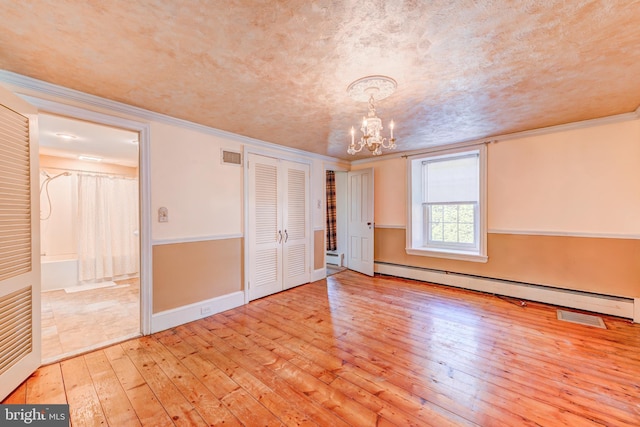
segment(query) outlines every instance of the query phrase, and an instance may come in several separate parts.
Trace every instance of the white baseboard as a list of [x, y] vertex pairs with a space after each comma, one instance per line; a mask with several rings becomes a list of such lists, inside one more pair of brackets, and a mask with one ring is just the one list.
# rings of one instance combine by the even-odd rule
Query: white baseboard
[[638, 304], [634, 304], [634, 299], [612, 296], [601, 295], [540, 285], [512, 282], [503, 280], [470, 276], [461, 274], [396, 265], [375, 263], [375, 272], [389, 275], [483, 292], [577, 309], [632, 319], [636, 322], [640, 321], [640, 297], [635, 300]]
[[244, 305], [245, 301], [244, 291], [239, 291], [233, 293], [192, 304], [153, 314], [151, 324], [151, 332], [153, 333], [161, 331], [193, 321], [234, 308]]
[[327, 278], [326, 277], [326, 268], [322, 268], [320, 269], [314, 270], [311, 276], [311, 282], [313, 282]]

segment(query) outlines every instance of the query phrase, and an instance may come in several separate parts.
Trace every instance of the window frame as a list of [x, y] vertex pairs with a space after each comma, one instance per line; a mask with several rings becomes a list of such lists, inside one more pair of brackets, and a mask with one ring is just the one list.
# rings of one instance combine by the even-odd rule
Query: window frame
[[[407, 204], [407, 219], [406, 250], [407, 254], [478, 262], [487, 262], [487, 242], [486, 187], [487, 181], [486, 177], [487, 149], [485, 144], [473, 144], [447, 149], [435, 149], [429, 152], [408, 156], [407, 175]], [[477, 208], [474, 213], [475, 233], [476, 244], [470, 246], [465, 244], [434, 242], [428, 240], [427, 220], [425, 211], [428, 204], [425, 197], [426, 187], [424, 172], [424, 163], [430, 161], [451, 158], [458, 158], [471, 155], [478, 155], [478, 182], [479, 186]], [[452, 202], [452, 204], [464, 204], [470, 201], [460, 201]], [[437, 205], [448, 204], [446, 203], [430, 203]]]

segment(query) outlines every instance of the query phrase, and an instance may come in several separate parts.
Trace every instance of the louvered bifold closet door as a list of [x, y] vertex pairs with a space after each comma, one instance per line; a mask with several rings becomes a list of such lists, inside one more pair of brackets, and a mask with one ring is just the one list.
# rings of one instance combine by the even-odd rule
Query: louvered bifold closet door
[[284, 202], [283, 211], [284, 215], [283, 224], [285, 237], [283, 246], [284, 276], [284, 288], [287, 289], [310, 281], [309, 256], [310, 237], [309, 232], [309, 198], [308, 194], [309, 176], [309, 165], [290, 162], [283, 162], [283, 171], [285, 186], [283, 197]]
[[31, 143], [32, 131], [37, 131], [36, 122], [29, 122], [38, 111], [4, 89], [0, 88], [0, 400], [25, 379], [40, 364], [40, 333], [33, 325], [39, 324], [39, 309], [40, 275], [39, 264], [34, 264], [34, 257], [38, 250], [38, 218], [32, 216], [32, 205], [37, 207], [37, 186], [32, 181], [31, 161], [35, 155]]
[[31, 286], [4, 296], [0, 300], [0, 311], [2, 314], [2, 323], [0, 323], [0, 375], [4, 373], [22, 358], [31, 352], [33, 347], [31, 326], [32, 324], [32, 301]]
[[249, 237], [249, 260], [250, 264], [249, 283], [249, 298], [253, 300], [282, 290], [282, 218], [278, 192], [279, 180], [278, 160], [261, 156], [249, 155], [249, 230], [253, 231]]
[[30, 178], [29, 127], [27, 118], [3, 106], [0, 109], [0, 281], [31, 270], [31, 229]]

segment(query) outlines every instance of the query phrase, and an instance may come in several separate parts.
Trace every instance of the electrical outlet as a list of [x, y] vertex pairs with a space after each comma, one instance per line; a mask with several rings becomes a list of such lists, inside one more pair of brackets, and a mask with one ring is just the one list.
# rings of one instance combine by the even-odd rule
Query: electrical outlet
[[212, 312], [212, 308], [209, 306], [204, 306], [206, 307], [201, 307], [201, 315], [210, 315]]

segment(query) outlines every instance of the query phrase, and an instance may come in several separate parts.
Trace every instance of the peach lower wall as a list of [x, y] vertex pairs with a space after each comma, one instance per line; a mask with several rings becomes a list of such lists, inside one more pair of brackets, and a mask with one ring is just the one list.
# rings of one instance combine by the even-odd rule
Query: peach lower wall
[[640, 297], [640, 169], [637, 165], [640, 154], [640, 120], [635, 120], [591, 125], [489, 144], [487, 152], [487, 194], [488, 252], [489, 260], [486, 264], [407, 255], [405, 249], [407, 173], [405, 159], [383, 159], [355, 164], [354, 169], [375, 168], [375, 221], [377, 225], [375, 236], [375, 261], [435, 269], [626, 297]]
[[317, 270], [323, 268], [325, 265], [325, 230], [315, 230], [314, 233], [314, 269]]
[[242, 290], [243, 276], [243, 238], [238, 238], [229, 239], [158, 245], [153, 246], [153, 314], [228, 294]]
[[640, 239], [620, 239], [556, 236], [501, 234], [488, 233], [488, 263], [479, 263], [410, 255], [405, 253], [405, 229], [377, 228], [375, 232], [375, 261], [447, 271], [515, 281], [624, 297], [640, 297]]

